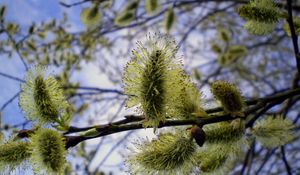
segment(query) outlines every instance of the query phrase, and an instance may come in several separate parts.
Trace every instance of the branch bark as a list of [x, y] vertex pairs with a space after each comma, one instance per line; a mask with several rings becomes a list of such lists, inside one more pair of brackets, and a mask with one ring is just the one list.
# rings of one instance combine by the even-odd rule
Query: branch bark
[[[111, 123], [89, 127], [82, 128], [78, 128], [73, 126], [64, 134], [67, 140], [67, 148], [75, 146], [82, 141], [101, 137], [121, 132], [126, 131], [140, 129], [144, 129], [143, 125], [141, 121], [144, 120], [144, 116], [137, 116], [131, 115], [129, 116], [125, 116], [125, 119]], [[246, 125], [246, 127], [252, 127], [253, 123], [262, 115], [274, 106], [281, 103], [287, 99], [291, 97], [300, 95], [300, 88], [288, 90], [281, 93], [270, 96], [264, 98], [248, 101], [247, 104], [256, 104], [247, 108], [243, 112], [245, 117], [258, 111], [259, 111]], [[173, 126], [196, 125], [203, 126], [209, 124], [236, 119], [236, 117], [234, 117], [229, 114], [225, 114], [221, 115], [211, 115], [208, 117], [201, 117], [192, 119], [174, 120], [169, 119], [159, 125], [158, 128], [169, 127]], [[85, 131], [90, 129], [95, 129], [100, 133], [96, 135], [91, 137], [77, 136], [68, 136], [68, 134], [73, 133]], [[215, 111], [214, 109], [209, 111]]]

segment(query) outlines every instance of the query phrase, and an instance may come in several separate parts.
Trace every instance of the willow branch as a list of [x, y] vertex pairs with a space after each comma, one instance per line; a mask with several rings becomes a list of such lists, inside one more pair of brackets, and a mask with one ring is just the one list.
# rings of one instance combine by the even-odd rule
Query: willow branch
[[288, 19], [287, 20], [288, 23], [290, 28], [292, 41], [293, 43], [294, 52], [296, 60], [298, 73], [300, 74], [300, 58], [298, 42], [298, 38], [295, 31], [295, 28], [293, 20], [292, 5], [292, 0], [287, 0]]
[[[130, 116], [125, 116], [125, 119], [115, 122], [102, 125], [98, 125], [91, 127], [82, 128], [70, 127], [70, 130], [64, 134], [67, 140], [67, 148], [75, 146], [82, 141], [101, 137], [121, 132], [134, 130], [139, 129], [143, 129], [144, 127], [141, 121], [145, 119], [144, 116], [136, 116], [132, 115]], [[274, 106], [281, 103], [290, 97], [300, 95], [300, 88], [290, 90], [277, 94], [264, 98], [256, 100], [252, 100], [251, 102], [256, 102], [256, 105], [246, 108], [243, 112], [245, 117], [261, 109], [255, 116], [253, 120], [253, 117], [245, 126], [251, 127], [257, 118], [263, 114], [269, 109]], [[169, 119], [159, 124], [158, 128], [177, 126], [192, 125], [196, 125], [203, 126], [209, 124], [216, 123], [224, 121], [228, 121], [236, 119], [236, 117], [234, 117], [229, 114], [224, 114], [222, 115], [211, 115], [208, 117], [202, 117], [190, 119], [174, 120]], [[79, 136], [66, 136], [67, 134], [77, 132], [85, 131], [91, 129], [96, 129], [99, 134], [91, 137]]]

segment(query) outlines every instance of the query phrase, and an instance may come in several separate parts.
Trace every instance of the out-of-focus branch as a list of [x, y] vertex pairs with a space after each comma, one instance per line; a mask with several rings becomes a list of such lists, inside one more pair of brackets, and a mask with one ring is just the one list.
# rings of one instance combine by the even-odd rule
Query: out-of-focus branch
[[290, 175], [292, 175], [291, 168], [286, 158], [285, 150], [284, 146], [281, 146], [280, 149], [281, 149], [282, 159], [285, 165], [287, 174]]
[[293, 43], [294, 52], [296, 60], [298, 73], [300, 74], [300, 56], [298, 42], [298, 36], [296, 35], [295, 28], [293, 20], [292, 4], [292, 0], [287, 0], [288, 19], [287, 20], [288, 23], [290, 28], [292, 41]]

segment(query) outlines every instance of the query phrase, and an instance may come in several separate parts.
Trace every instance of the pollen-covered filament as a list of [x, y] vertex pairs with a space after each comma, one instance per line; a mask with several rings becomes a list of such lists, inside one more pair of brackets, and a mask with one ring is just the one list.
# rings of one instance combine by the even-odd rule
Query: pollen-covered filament
[[57, 109], [54, 105], [52, 101], [48, 91], [44, 80], [42, 76], [40, 75], [38, 75], [35, 79], [34, 84], [35, 82], [34, 91], [34, 98], [35, 104], [41, 115], [41, 117], [45, 118], [46, 120], [51, 121], [55, 120], [58, 116], [59, 113]]
[[143, 76], [145, 78], [143, 79], [144, 101], [146, 102], [144, 106], [142, 106], [148, 118], [149, 117], [154, 116], [161, 115], [162, 111], [163, 111], [164, 91], [163, 85], [164, 83], [164, 77], [163, 77], [165, 70], [164, 71], [164, 66], [163, 59], [161, 59], [161, 52], [162, 51], [158, 50], [153, 52], [150, 58], [150, 61], [146, 65], [146, 69]]

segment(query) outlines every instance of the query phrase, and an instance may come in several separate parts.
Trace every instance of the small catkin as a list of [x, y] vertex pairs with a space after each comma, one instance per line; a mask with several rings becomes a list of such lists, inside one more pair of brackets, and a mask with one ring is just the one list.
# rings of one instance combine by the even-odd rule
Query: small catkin
[[58, 174], [62, 173], [65, 167], [66, 163], [66, 154], [65, 143], [61, 135], [56, 131], [49, 129], [42, 128], [38, 130], [30, 137], [31, 141], [31, 147], [30, 145], [31, 151], [33, 164], [37, 166], [38, 169], [41, 169], [41, 171], [46, 170], [47, 173], [54, 173]]
[[26, 81], [21, 87], [22, 91], [20, 95], [19, 104], [20, 106], [26, 114], [26, 118], [30, 120], [38, 122], [40, 124], [44, 124], [53, 123], [57, 122], [60, 118], [62, 118], [66, 111], [69, 106], [64, 96], [63, 91], [55, 78], [51, 76], [46, 77], [44, 68], [40, 67], [36, 67], [29, 71], [25, 79]]
[[203, 108], [200, 106], [202, 106], [201, 101], [202, 95], [195, 84], [192, 82], [190, 78], [186, 73], [182, 72], [181, 76], [181, 79], [179, 79], [177, 84], [181, 84], [182, 87], [180, 88], [179, 92], [174, 92], [174, 100], [172, 100], [172, 107], [173, 111], [172, 116], [183, 119], [188, 119], [196, 117], [206, 117], [207, 115]]
[[245, 23], [244, 27], [249, 33], [257, 35], [264, 35], [272, 32], [276, 26], [276, 25], [279, 20], [283, 16], [281, 11], [280, 10], [276, 5], [273, 0], [252, 0], [254, 1], [250, 1], [248, 4], [241, 6], [238, 10], [238, 12], [240, 16], [247, 20], [246, 25]]
[[229, 146], [225, 144], [210, 144], [205, 147], [201, 148], [195, 155], [195, 159], [197, 160], [196, 166], [198, 166], [200, 170], [201, 174], [229, 174], [230, 169], [232, 168], [234, 164], [233, 165], [234, 160], [238, 157], [233, 149], [240, 149], [241, 146], [236, 145], [235, 147]]
[[293, 140], [295, 137], [294, 132], [295, 126], [292, 121], [281, 116], [276, 116], [274, 117], [272, 116], [268, 116], [256, 122], [251, 132], [260, 143], [265, 147], [269, 148], [273, 148], [284, 145], [289, 142]]
[[244, 102], [243, 97], [242, 97], [240, 92], [234, 85], [224, 81], [217, 81], [212, 84], [211, 90], [216, 99], [220, 101], [224, 109], [228, 112], [234, 113], [237, 112], [241, 112], [244, 106]]
[[236, 119], [238, 123], [237, 125], [236, 122], [234, 122], [228, 123], [230, 122], [221, 122], [204, 126], [204, 128], [203, 128], [206, 134], [206, 142], [209, 143], [223, 143], [234, 142], [240, 140], [244, 133], [245, 127], [245, 126], [244, 122], [239, 119]]
[[192, 170], [194, 160], [193, 159], [193, 155], [197, 149], [190, 138], [178, 135], [181, 133], [172, 134], [168, 133], [162, 134], [156, 139], [149, 142], [144, 143], [137, 145], [138, 152], [130, 157], [127, 161], [127, 163], [130, 167], [132, 173], [137, 174], [141, 173], [148, 174], [163, 174], [170, 175], [178, 173], [181, 174], [186, 174]]
[[20, 141], [16, 142], [10, 142], [0, 145], [0, 174], [4, 174], [6, 173], [8, 174], [13, 171], [25, 161], [29, 158], [31, 154], [28, 148], [29, 148], [29, 143], [27, 142], [23, 142]]

